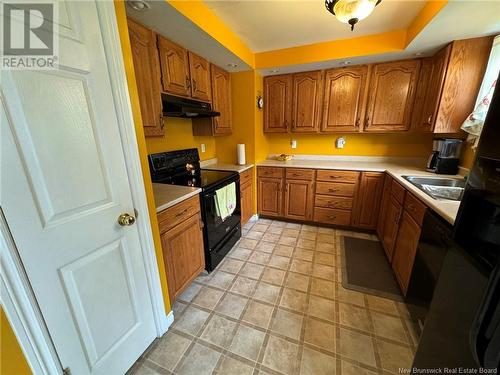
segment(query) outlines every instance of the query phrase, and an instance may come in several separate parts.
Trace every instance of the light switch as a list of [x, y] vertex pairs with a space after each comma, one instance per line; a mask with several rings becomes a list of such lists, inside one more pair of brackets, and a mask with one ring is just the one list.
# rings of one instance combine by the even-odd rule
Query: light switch
[[207, 152], [206, 151], [206, 145], [202, 143], [200, 146], [202, 154], [203, 153]]
[[290, 142], [291, 147], [292, 149], [296, 149], [297, 147], [297, 141], [294, 139], [293, 138]]

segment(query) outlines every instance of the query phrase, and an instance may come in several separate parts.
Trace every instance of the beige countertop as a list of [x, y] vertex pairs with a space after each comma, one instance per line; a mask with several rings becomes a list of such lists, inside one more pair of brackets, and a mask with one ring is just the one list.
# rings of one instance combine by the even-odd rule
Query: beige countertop
[[240, 165], [228, 163], [221, 163], [215, 158], [204, 161], [201, 162], [201, 168], [211, 170], [234, 171], [240, 173], [241, 173], [253, 167], [254, 165], [255, 164], [250, 164]]
[[172, 206], [200, 193], [202, 188], [198, 188], [183, 186], [165, 184], [153, 183], [153, 191], [156, 207], [156, 212], [162, 211]]
[[[455, 201], [437, 200], [426, 194], [402, 177], [406, 175], [413, 175], [435, 177], [441, 176], [434, 173], [426, 172], [423, 167], [412, 162], [408, 163], [404, 163], [404, 161], [386, 161], [374, 159], [378, 161], [371, 161], [368, 157], [366, 161], [358, 160], [313, 160], [309, 158], [307, 160], [301, 159], [295, 159], [285, 162], [269, 159], [257, 163], [257, 166], [286, 167], [301, 168], [323, 169], [344, 170], [367, 171], [386, 172], [394, 178], [409, 191], [410, 191], [434, 211], [451, 224], [455, 221], [460, 203]], [[461, 177], [447, 175], [446, 177]]]

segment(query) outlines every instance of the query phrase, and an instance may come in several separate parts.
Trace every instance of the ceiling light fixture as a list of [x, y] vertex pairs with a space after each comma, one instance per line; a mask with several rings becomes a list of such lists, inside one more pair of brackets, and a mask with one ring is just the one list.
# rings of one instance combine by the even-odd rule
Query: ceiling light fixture
[[271, 73], [278, 73], [279, 71], [279, 69], [273, 69], [268, 71]]
[[238, 65], [234, 63], [228, 63], [227, 66], [231, 68], [236, 68]]
[[383, 0], [325, 0], [326, 9], [336, 17], [341, 22], [351, 24], [351, 30], [353, 30], [355, 24], [369, 16], [373, 11], [376, 5], [377, 5]]
[[133, 9], [137, 11], [144, 11], [150, 9], [150, 5], [146, 2], [143, 0], [127, 0], [127, 4]]

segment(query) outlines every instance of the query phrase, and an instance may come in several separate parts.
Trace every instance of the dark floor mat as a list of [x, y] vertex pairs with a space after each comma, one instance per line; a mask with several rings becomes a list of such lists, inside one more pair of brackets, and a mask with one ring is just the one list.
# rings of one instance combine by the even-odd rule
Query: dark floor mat
[[399, 301], [403, 301], [403, 298], [389, 262], [388, 262], [380, 242], [372, 240], [344, 236], [341, 248], [343, 273], [342, 278], [342, 285], [346, 288], [366, 293]]

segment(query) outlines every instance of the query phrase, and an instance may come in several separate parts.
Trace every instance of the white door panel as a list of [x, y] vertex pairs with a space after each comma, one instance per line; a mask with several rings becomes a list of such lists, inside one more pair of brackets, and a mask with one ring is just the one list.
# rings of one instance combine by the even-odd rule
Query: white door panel
[[3, 71], [1, 79], [1, 203], [8, 224], [62, 364], [71, 368], [72, 374], [120, 374], [128, 369], [156, 336], [152, 307], [137, 226], [124, 227], [118, 226], [117, 219], [122, 212], [133, 213], [133, 206], [105, 54], [101, 38], [99, 21], [95, 2], [60, 2], [60, 16], [59, 41], [61, 69], [54, 71]]

